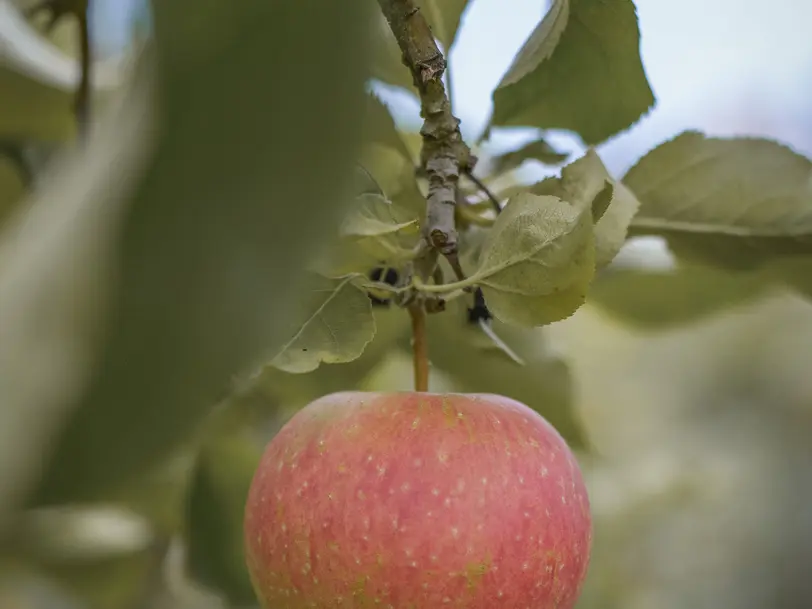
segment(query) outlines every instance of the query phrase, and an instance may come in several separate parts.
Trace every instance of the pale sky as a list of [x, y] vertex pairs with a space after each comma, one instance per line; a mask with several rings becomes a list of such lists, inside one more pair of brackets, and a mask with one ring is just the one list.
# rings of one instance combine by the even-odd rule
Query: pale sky
[[[636, 0], [642, 34], [641, 50], [644, 64], [657, 100], [657, 107], [632, 129], [601, 146], [600, 153], [611, 170], [621, 174], [645, 151], [685, 129], [700, 129], [711, 135], [755, 135], [775, 138], [812, 157], [812, 45], [809, 41], [809, 25], [812, 21], [812, 2], [806, 0], [682, 0]], [[490, 92], [498, 82], [516, 52], [546, 10], [546, 0], [472, 0], [464, 19], [458, 41], [451, 53], [455, 106], [465, 137], [476, 137], [486, 121], [490, 111]], [[98, 23], [105, 23], [97, 42], [109, 51], [124, 43], [134, 8], [145, 0], [94, 0]], [[402, 125], [419, 125], [418, 107], [402, 95], [383, 92]], [[494, 137], [495, 147], [515, 146], [529, 137], [511, 134]], [[551, 139], [573, 151], [579, 150], [578, 142], [566, 134], [552, 134]]]

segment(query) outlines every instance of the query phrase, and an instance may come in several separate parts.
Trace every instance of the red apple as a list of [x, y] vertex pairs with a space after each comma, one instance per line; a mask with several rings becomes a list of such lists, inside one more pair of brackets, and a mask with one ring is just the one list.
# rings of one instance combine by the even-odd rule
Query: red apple
[[345, 392], [321, 397], [296, 414], [269, 444], [257, 470], [248, 496], [244, 525], [247, 562], [253, 585], [264, 607], [296, 609], [314, 608], [479, 609], [571, 609], [577, 600], [589, 561], [593, 531], [587, 493], [577, 461], [561, 436], [544, 418], [523, 404], [501, 396], [478, 394], [370, 393]]

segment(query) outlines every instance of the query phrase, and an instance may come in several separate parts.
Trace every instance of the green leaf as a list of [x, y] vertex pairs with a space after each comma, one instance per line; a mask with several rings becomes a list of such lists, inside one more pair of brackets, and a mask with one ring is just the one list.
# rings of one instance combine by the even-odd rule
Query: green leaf
[[688, 131], [652, 150], [627, 173], [623, 180], [641, 201], [641, 207], [632, 224], [634, 234], [660, 235], [666, 238], [671, 249], [680, 257], [727, 268], [753, 269], [771, 258], [812, 254], [812, 161], [773, 141], [757, 138], [709, 138], [698, 132]]
[[193, 579], [224, 596], [232, 606], [248, 606], [256, 603], [256, 597], [246, 569], [243, 542], [243, 514], [248, 492], [262, 452], [259, 446], [244, 434], [232, 433], [209, 441], [200, 451], [192, 476], [192, 480], [186, 503], [186, 518], [185, 537], [188, 570]]
[[[456, 300], [445, 314], [429, 316], [427, 323], [430, 359], [433, 367], [451, 376], [459, 391], [492, 393], [509, 396], [528, 405], [550, 421], [574, 449], [583, 449], [587, 442], [582, 425], [575, 411], [573, 379], [566, 362], [550, 353], [546, 345], [542, 331], [509, 327], [494, 319], [492, 323], [495, 333], [524, 361], [524, 365], [519, 365], [500, 350], [492, 348], [478, 325], [468, 324], [463, 312], [458, 309]], [[408, 347], [408, 339], [404, 339], [404, 347]]]
[[614, 270], [600, 277], [591, 286], [588, 301], [618, 320], [634, 327], [649, 331], [664, 330], [695, 323], [724, 310], [753, 300], [766, 292], [769, 285], [764, 278], [753, 273], [732, 273], [708, 267], [682, 265], [673, 270]]
[[549, 11], [527, 40], [493, 94], [494, 109], [491, 124], [497, 126], [532, 126], [544, 129], [565, 129], [578, 133], [586, 144], [593, 145], [603, 141], [634, 124], [654, 103], [654, 97], [646, 77], [639, 53], [639, 31], [635, 5], [631, 0], [554, 0]]
[[591, 207], [595, 228], [596, 265], [598, 269], [605, 267], [613, 260], [626, 240], [628, 228], [640, 205], [633, 193], [622, 184], [612, 178], [594, 149], [589, 149], [584, 156], [563, 168], [561, 178], [548, 178], [530, 188], [529, 192], [540, 195], [553, 195], [565, 200], [581, 208], [587, 206]]
[[492, 161], [492, 174], [499, 174], [507, 172], [517, 168], [528, 160], [536, 160], [546, 165], [556, 165], [566, 160], [569, 155], [558, 151], [551, 146], [544, 138], [539, 138], [515, 150], [493, 157]]
[[417, 0], [418, 4], [422, 9], [431, 27], [433, 34], [442, 44], [447, 56], [455, 40], [462, 16], [468, 4], [468, 0]]
[[348, 209], [351, 168], [358, 157], [368, 54], [365, 33], [368, 16], [361, 6], [305, 1], [244, 0], [238, 3], [212, 4], [197, 12], [173, 2], [153, 4], [155, 55], [140, 67], [140, 85], [123, 97], [121, 111], [103, 124], [80, 157], [73, 158], [31, 204], [30, 214], [5, 235], [0, 263], [0, 451], [0, 513], [31, 480], [39, 481], [31, 504], [73, 501], [106, 495], [159, 462], [193, 435], [234, 376], [283, 343], [306, 267]]
[[262, 394], [287, 405], [296, 410], [304, 406], [311, 401], [326, 394], [357, 388], [381, 361], [398, 340], [411, 336], [409, 316], [400, 308], [393, 307], [386, 309], [374, 308], [374, 315], [376, 330], [373, 340], [369, 343], [360, 357], [349, 362], [323, 366], [307, 374], [295, 374], [286, 372], [267, 365], [254, 380], [252, 384]]
[[368, 94], [364, 124], [364, 142], [375, 143], [392, 149], [400, 153], [405, 159], [413, 163], [413, 157], [398, 129], [387, 105], [374, 94]]
[[590, 214], [554, 196], [542, 196], [526, 193], [513, 197], [498, 217], [484, 243], [478, 266], [470, 279], [481, 287], [489, 307], [495, 316], [506, 323], [528, 326], [539, 326], [566, 318], [582, 305], [595, 270], [594, 243]]
[[354, 277], [332, 280], [314, 276], [314, 284], [308, 292], [303, 305], [301, 318], [297, 320], [290, 338], [272, 360], [271, 365], [287, 372], [302, 373], [313, 371], [322, 363], [341, 363], [357, 359], [375, 335], [375, 324], [370, 300], [366, 293], [353, 284]]
[[[35, 140], [53, 142], [66, 142], [76, 135], [76, 123], [73, 107], [74, 92], [78, 83], [78, 62], [62, 52], [29, 27], [22, 15], [9, 2], [0, 3], [0, 94], [3, 110], [0, 114], [0, 137], [22, 140]], [[113, 62], [93, 62], [95, 96], [94, 103], [106, 100], [124, 81], [125, 73], [121, 66]]]
[[342, 224], [340, 230], [341, 235], [345, 237], [375, 237], [389, 235], [400, 232], [417, 233], [419, 229], [417, 217], [409, 219], [410, 214], [392, 203], [382, 196], [371, 194], [367, 194], [356, 197], [356, 205], [352, 208]]
[[17, 560], [45, 576], [72, 600], [89, 609], [113, 609], [136, 606], [147, 597], [165, 558], [168, 542], [153, 535], [148, 522], [127, 512], [113, 507], [90, 506], [74, 507], [62, 506], [54, 509], [25, 512], [17, 522], [11, 539], [4, 539], [13, 546]]

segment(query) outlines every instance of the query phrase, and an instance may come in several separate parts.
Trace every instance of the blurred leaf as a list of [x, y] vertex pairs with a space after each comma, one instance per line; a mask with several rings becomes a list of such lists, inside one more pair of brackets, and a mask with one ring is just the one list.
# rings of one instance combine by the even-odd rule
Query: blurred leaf
[[186, 505], [186, 547], [189, 572], [194, 579], [224, 596], [232, 606], [245, 606], [257, 602], [245, 565], [243, 546], [243, 515], [247, 494], [262, 453], [262, 448], [243, 435], [232, 434], [213, 439], [202, 448], [198, 457]]
[[347, 362], [358, 358], [375, 334], [375, 324], [370, 300], [365, 291], [353, 285], [354, 276], [334, 281], [313, 275], [313, 282], [306, 294], [299, 318], [291, 327], [293, 331], [289, 339], [271, 361], [271, 365], [287, 372], [304, 373], [313, 371], [323, 362], [329, 364]]
[[382, 196], [371, 194], [356, 196], [356, 204], [352, 208], [342, 224], [340, 231], [343, 237], [369, 237], [382, 236], [403, 231], [408, 232], [417, 232], [419, 228], [417, 218], [410, 218], [411, 214], [392, 203]]
[[499, 174], [514, 170], [528, 160], [536, 160], [547, 165], [556, 165], [566, 160], [568, 156], [566, 153], [562, 153], [553, 148], [544, 138], [539, 138], [515, 150], [494, 157], [491, 161], [493, 165], [492, 174]]
[[588, 300], [620, 321], [645, 330], [663, 330], [693, 323], [726, 309], [752, 300], [764, 294], [768, 287], [763, 277], [750, 273], [732, 273], [706, 267], [694, 266], [680, 266], [673, 270], [658, 271], [650, 270], [623, 270], [611, 271], [592, 283]]
[[468, 0], [417, 0], [417, 4], [422, 8], [424, 15], [427, 19], [434, 35], [442, 44], [447, 56], [456, 38], [457, 31], [463, 14], [468, 4]]
[[44, 573], [60, 585], [73, 597], [78, 600], [88, 609], [120, 609], [124, 607], [139, 607], [149, 596], [153, 586], [159, 581], [163, 555], [158, 548], [151, 548], [137, 553], [84, 563], [75, 563], [53, 564], [43, 569]]
[[[232, 376], [281, 343], [304, 268], [343, 215], [362, 117], [366, 60], [366, 15], [359, 5], [250, 1], [209, 5], [190, 18], [188, 7], [172, 3], [153, 4], [157, 51], [156, 130], [144, 119], [142, 94], [130, 93], [115, 123], [130, 127], [130, 132], [105, 131], [33, 207], [24, 238], [5, 242], [0, 273], [0, 315], [4, 320], [0, 345], [0, 384], [4, 406], [2, 419], [3, 449], [12, 453], [0, 461], [21, 463], [21, 437], [38, 460], [58, 420], [53, 414], [77, 404], [51, 453], [33, 501], [51, 503], [103, 494], [157, 463], [194, 432]], [[149, 159], [140, 168], [123, 154], [143, 149], [145, 143], [153, 145]], [[30, 361], [48, 361], [31, 373]], [[111, 307], [102, 318], [98, 310], [109, 301]], [[31, 423], [46, 418], [40, 431]], [[324, 100], [330, 99], [331, 112], [324, 112]]]
[[494, 109], [491, 124], [497, 126], [530, 126], [546, 129], [565, 129], [578, 133], [586, 144], [594, 145], [631, 126], [654, 104], [654, 97], [646, 77], [639, 53], [639, 32], [635, 4], [630, 0], [554, 0], [549, 11], [527, 40], [493, 94]]
[[678, 256], [718, 266], [739, 269], [753, 269], [772, 257], [812, 254], [812, 161], [773, 141], [755, 138], [720, 139], [706, 137], [698, 132], [688, 131], [652, 150], [629, 171], [623, 180], [641, 201], [640, 210], [632, 223], [633, 233], [662, 235]]
[[584, 156], [562, 169], [561, 178], [548, 178], [530, 188], [529, 192], [539, 195], [550, 195], [559, 197], [579, 207], [591, 206], [593, 218], [599, 218], [595, 224], [596, 265], [599, 269], [609, 264], [616, 256], [625, 242], [628, 228], [640, 205], [636, 197], [622, 184], [612, 178], [594, 149], [589, 149]]
[[154, 536], [147, 522], [125, 510], [100, 506], [87, 505], [33, 510], [23, 514], [14, 530], [18, 559], [25, 565], [41, 573], [57, 584], [88, 609], [115, 609], [140, 606], [150, 592], [150, 587], [159, 581], [160, 571], [167, 544]]
[[404, 159], [413, 161], [413, 156], [399, 132], [388, 107], [379, 97], [370, 93], [367, 97], [367, 101], [364, 128], [364, 142], [375, 143], [392, 149], [402, 154]]
[[481, 287], [489, 308], [497, 318], [506, 323], [528, 326], [539, 326], [566, 318], [582, 305], [595, 270], [593, 233], [590, 215], [557, 197], [536, 195], [527, 193], [518, 195], [511, 199], [500, 214], [486, 238], [477, 268], [470, 279]]
[[486, 346], [482, 332], [478, 325], [467, 323], [464, 312], [452, 305], [445, 314], [429, 316], [427, 329], [431, 365], [452, 377], [459, 391], [493, 393], [510, 397], [526, 404], [544, 416], [564, 437], [573, 448], [582, 449], [586, 444], [584, 433], [574, 409], [573, 381], [566, 363], [548, 352], [541, 331], [513, 328], [494, 320], [494, 330], [526, 364], [521, 366], [507, 357], [500, 351]]
[[24, 180], [24, 173], [16, 159], [11, 158], [7, 155], [0, 154], [0, 228], [26, 192]]
[[[2, 2], [0, 6], [0, 94], [3, 110], [0, 114], [0, 137], [22, 140], [65, 141], [73, 138], [76, 133], [75, 117], [73, 111], [73, 97], [79, 78], [79, 68], [75, 59], [61, 52], [31, 28], [11, 2]], [[96, 96], [102, 101], [124, 81], [124, 68], [117, 62], [95, 62], [93, 67]]]

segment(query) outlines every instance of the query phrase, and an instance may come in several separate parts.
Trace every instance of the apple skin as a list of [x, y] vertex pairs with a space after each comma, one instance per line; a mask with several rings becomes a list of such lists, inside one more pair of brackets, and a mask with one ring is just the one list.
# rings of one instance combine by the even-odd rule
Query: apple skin
[[578, 597], [588, 566], [592, 541], [592, 522], [587, 493], [577, 461], [562, 437], [545, 419], [525, 405], [505, 397], [486, 394], [385, 393], [343, 392], [319, 398], [297, 413], [270, 442], [256, 471], [247, 500], [244, 524], [246, 558], [250, 576], [261, 604], [268, 609], [338, 608], [440, 609], [447, 607], [470, 609], [572, 609]]

